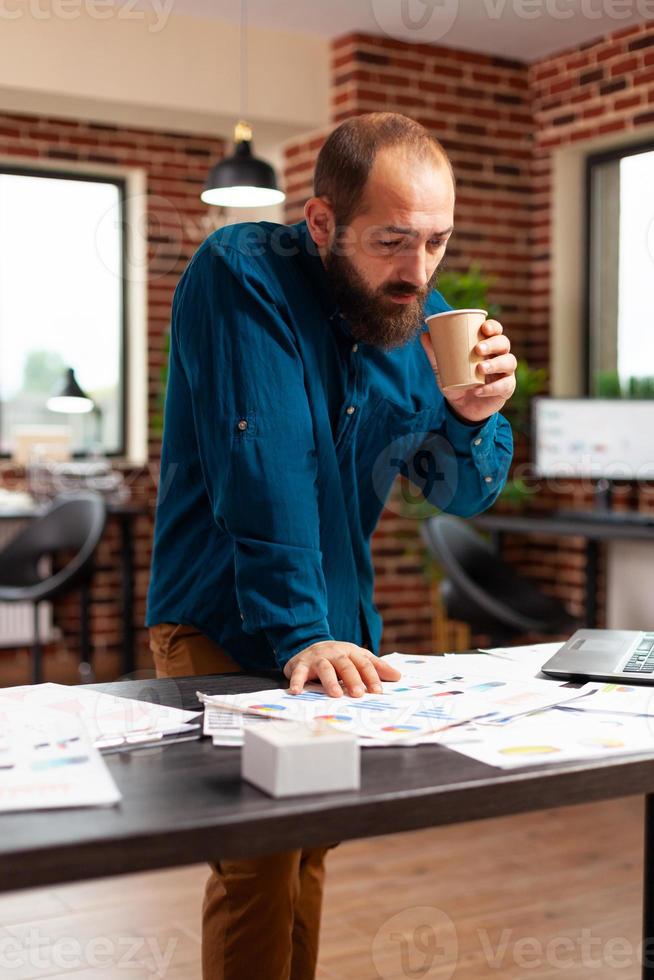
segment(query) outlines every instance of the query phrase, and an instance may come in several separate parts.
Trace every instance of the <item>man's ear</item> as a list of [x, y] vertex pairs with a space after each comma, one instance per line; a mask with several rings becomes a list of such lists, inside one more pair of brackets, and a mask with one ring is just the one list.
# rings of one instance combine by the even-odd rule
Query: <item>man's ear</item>
[[311, 197], [304, 206], [304, 215], [310, 235], [317, 247], [322, 250], [331, 245], [335, 228], [334, 214], [329, 199], [321, 197]]

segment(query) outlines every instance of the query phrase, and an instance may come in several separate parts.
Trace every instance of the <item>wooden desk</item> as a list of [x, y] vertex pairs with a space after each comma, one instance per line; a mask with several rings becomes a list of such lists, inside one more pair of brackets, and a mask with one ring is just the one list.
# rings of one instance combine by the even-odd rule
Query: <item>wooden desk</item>
[[[439, 746], [363, 750], [361, 790], [275, 801], [240, 779], [240, 749], [215, 748], [206, 740], [107, 756], [107, 762], [123, 794], [122, 804], [116, 808], [0, 814], [0, 891], [4, 891], [202, 862], [222, 857], [246, 857], [298, 847], [392, 833], [637, 794], [646, 796], [643, 935], [654, 937], [653, 873], [654, 849], [654, 759], [641, 757], [588, 761], [506, 771], [493, 768]], [[228, 693], [259, 690], [280, 684], [281, 675], [251, 676], [230, 674], [199, 678], [124, 682], [93, 686], [106, 692], [193, 709], [198, 707], [195, 690]], [[654, 978], [654, 965], [643, 968], [643, 978]]]
[[497, 551], [501, 551], [503, 534], [510, 533], [524, 535], [538, 534], [554, 537], [573, 537], [584, 538], [586, 542], [586, 625], [593, 629], [597, 624], [597, 580], [599, 543], [615, 540], [654, 540], [654, 525], [636, 525], [627, 521], [582, 521], [556, 516], [533, 516], [485, 514], [471, 520], [478, 529], [490, 532]]

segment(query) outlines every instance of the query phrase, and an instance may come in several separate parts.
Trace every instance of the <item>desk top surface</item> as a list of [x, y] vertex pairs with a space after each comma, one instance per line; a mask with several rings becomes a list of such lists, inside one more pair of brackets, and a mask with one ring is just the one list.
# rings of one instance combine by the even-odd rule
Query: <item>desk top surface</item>
[[[144, 503], [133, 500], [128, 500], [121, 502], [107, 500], [106, 503], [107, 514], [111, 516], [126, 517], [135, 517], [144, 515], [150, 513], [150, 508]], [[9, 520], [14, 521], [31, 519], [40, 516], [43, 512], [47, 510], [47, 506], [40, 508], [34, 508], [30, 510], [20, 509], [0, 508], [0, 520]]]
[[549, 515], [484, 514], [473, 518], [471, 522], [480, 529], [492, 532], [534, 534], [545, 534], [549, 536], [579, 537], [596, 540], [654, 540], [654, 524], [622, 522], [611, 519], [604, 522], [600, 520], [578, 520], [572, 517], [562, 517], [555, 514]]
[[[627, 795], [654, 791], [654, 760], [642, 757], [499, 770], [438, 746], [365, 749], [362, 753], [362, 783], [361, 790], [273, 800], [240, 778], [240, 749], [213, 747], [208, 739], [106, 756], [107, 762], [124, 798], [117, 807], [0, 814], [0, 891], [187, 864], [223, 857], [251, 856], [294, 848]], [[198, 707], [195, 691], [232, 693], [265, 689], [279, 684], [279, 675], [221, 675], [164, 680], [141, 680], [94, 686], [97, 690], [192, 709]]]

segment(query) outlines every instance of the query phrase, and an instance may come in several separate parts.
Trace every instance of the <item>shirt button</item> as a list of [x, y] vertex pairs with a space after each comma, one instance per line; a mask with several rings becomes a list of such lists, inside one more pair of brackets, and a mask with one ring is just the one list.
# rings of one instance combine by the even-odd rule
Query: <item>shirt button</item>
[[237, 426], [240, 431], [244, 431], [248, 428], [248, 424], [247, 420], [243, 419], [242, 419], [238, 422]]
[[346, 410], [346, 413], [351, 416], [355, 411], [355, 406], [348, 406]]
[[476, 438], [473, 443], [474, 446], [478, 446], [482, 443], [482, 439], [480, 438]]
[[491, 476], [486, 476], [483, 480], [487, 483], [491, 483], [493, 479]]
[[359, 347], [358, 343], [354, 343], [351, 349], [352, 353], [356, 353], [358, 351], [358, 347]]

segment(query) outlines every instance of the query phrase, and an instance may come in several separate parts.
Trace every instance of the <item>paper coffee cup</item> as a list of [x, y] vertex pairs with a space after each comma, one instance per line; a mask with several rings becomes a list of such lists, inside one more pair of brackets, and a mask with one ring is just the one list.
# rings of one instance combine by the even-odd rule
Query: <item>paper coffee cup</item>
[[429, 316], [426, 320], [435, 354], [441, 387], [471, 387], [485, 384], [485, 379], [478, 375], [476, 369], [477, 364], [483, 361], [484, 357], [474, 352], [474, 348], [483, 337], [480, 328], [487, 318], [487, 311], [479, 309], [464, 309], [443, 312]]

